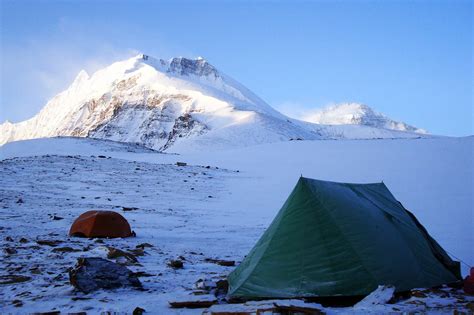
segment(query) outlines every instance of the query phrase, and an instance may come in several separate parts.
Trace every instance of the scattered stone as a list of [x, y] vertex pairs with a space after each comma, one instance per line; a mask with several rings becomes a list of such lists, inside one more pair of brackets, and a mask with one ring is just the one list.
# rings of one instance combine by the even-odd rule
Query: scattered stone
[[135, 248], [137, 249], [132, 249], [128, 251], [135, 256], [144, 256], [145, 254], [145, 253], [144, 249], [140, 248]]
[[176, 162], [176, 165], [181, 167], [186, 166], [187, 166], [187, 163], [183, 162]]
[[133, 310], [132, 315], [141, 315], [146, 312], [146, 310], [142, 308], [138, 307], [137, 307]]
[[204, 168], [209, 169], [210, 169], [210, 166], [208, 165]]
[[90, 300], [93, 298], [87, 297], [72, 297], [71, 299], [72, 301], [85, 300]]
[[62, 243], [62, 241], [58, 240], [37, 240], [36, 243], [40, 245], [45, 245], [53, 247], [55, 247]]
[[9, 236], [8, 235], [5, 239], [5, 241], [12, 242], [13, 242], [13, 238]]
[[51, 251], [59, 253], [72, 252], [78, 252], [82, 250], [78, 249], [75, 249], [71, 247], [67, 246], [63, 247], [61, 247], [55, 248]]
[[135, 272], [135, 275], [138, 277], [151, 277], [156, 275], [150, 274], [149, 273], [142, 271], [138, 271], [140, 272]]
[[58, 216], [55, 215], [51, 218], [54, 220], [62, 220], [65, 218]]
[[105, 158], [107, 157], [103, 155], [99, 155], [98, 158]]
[[34, 267], [29, 269], [32, 274], [41, 274], [41, 269], [40, 271], [39, 267]]
[[197, 295], [199, 296], [189, 296], [184, 299], [185, 300], [175, 301], [170, 301], [168, 302], [172, 308], [189, 308], [193, 309], [198, 308], [207, 308], [217, 303], [217, 298], [216, 300], [214, 296], [207, 295], [209, 296], [203, 296]]
[[14, 307], [19, 307], [23, 306], [23, 302], [22, 301], [17, 299], [18, 300], [13, 300], [12, 303]]
[[125, 267], [105, 259], [95, 257], [93, 258], [79, 258], [75, 267], [69, 271], [70, 283], [77, 289], [82, 292], [87, 293], [100, 289], [113, 289], [123, 287], [143, 288], [137, 276], [131, 271]]
[[26, 243], [29, 241], [25, 238], [22, 238], [18, 241], [21, 243]]
[[13, 248], [12, 248], [6, 247], [8, 248], [4, 248], [4, 252], [9, 255], [12, 255], [18, 253], [16, 252], [18, 251]]
[[133, 263], [137, 263], [138, 261], [136, 257], [132, 254], [113, 247], [107, 247], [108, 251], [107, 258], [112, 259], [116, 259], [122, 257], [123, 257], [128, 261]]
[[20, 198], [15, 202], [18, 204], [23, 204], [24, 202], [22, 198]]
[[208, 292], [216, 288], [216, 284], [214, 281], [203, 279], [198, 279], [195, 284], [195, 288], [199, 290], [207, 291]]
[[210, 258], [205, 258], [204, 261], [217, 264], [221, 266], [235, 266], [235, 261], [229, 260], [214, 259]]
[[375, 305], [382, 305], [388, 303], [393, 297], [395, 291], [395, 287], [390, 285], [379, 285], [376, 290], [375, 290], [355, 305], [354, 304], [354, 309], [357, 310], [365, 309], [369, 309]]
[[299, 300], [283, 300], [281, 301], [277, 301], [273, 303], [276, 309], [277, 313], [282, 314], [302, 314], [321, 315], [326, 314], [323, 310], [322, 312], [323, 307], [322, 305], [313, 303], [307, 303], [303, 301]]
[[136, 248], [140, 248], [143, 249], [148, 247], [149, 248], [155, 247], [154, 246], [148, 243], [142, 243], [138, 245], [136, 245]]
[[426, 294], [421, 291], [417, 290], [413, 290], [412, 289], [411, 294], [413, 297], [422, 298], [426, 298], [427, 296]]
[[125, 211], [132, 211], [137, 210], [140, 208], [134, 207], [122, 207], [122, 210]]
[[182, 260], [176, 259], [178, 260], [171, 260], [168, 262], [168, 266], [175, 269], [182, 269], [184, 266], [184, 264]]
[[31, 280], [31, 277], [20, 275], [0, 275], [0, 285], [3, 284], [12, 284], [25, 282]]
[[224, 279], [220, 280], [219, 279], [216, 283], [216, 290], [215, 295], [218, 296], [223, 296], [227, 295], [228, 290], [229, 286], [228, 280]]

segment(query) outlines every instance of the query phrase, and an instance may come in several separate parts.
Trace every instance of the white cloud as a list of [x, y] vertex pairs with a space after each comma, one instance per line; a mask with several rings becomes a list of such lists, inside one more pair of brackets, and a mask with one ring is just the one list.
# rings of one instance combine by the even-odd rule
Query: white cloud
[[300, 103], [292, 102], [284, 102], [274, 107], [282, 113], [292, 118], [311, 122], [312, 118], [317, 115], [323, 110], [327, 108], [338, 104], [334, 102], [328, 103], [322, 106], [316, 107], [309, 107]]

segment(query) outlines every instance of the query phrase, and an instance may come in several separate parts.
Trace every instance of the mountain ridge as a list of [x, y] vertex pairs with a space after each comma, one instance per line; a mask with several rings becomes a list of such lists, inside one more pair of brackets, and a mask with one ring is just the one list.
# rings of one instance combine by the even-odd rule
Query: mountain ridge
[[315, 110], [308, 114], [303, 119], [306, 121], [318, 124], [335, 125], [345, 125], [349, 124], [370, 126], [378, 128], [414, 132], [422, 134], [427, 134], [426, 130], [415, 127], [404, 122], [394, 120], [381, 113], [375, 111], [365, 104], [352, 102], [350, 103], [346, 102], [332, 105], [321, 109]]
[[213, 149], [298, 139], [392, 138], [419, 137], [419, 134], [364, 126], [327, 126], [308, 123], [289, 118], [273, 108], [243, 85], [220, 71], [202, 58], [190, 59], [179, 57], [163, 60], [141, 54], [132, 58], [114, 63], [90, 75], [81, 70], [69, 88], [53, 97], [38, 114], [31, 119], [14, 124], [7, 122], [0, 125], [0, 144], [16, 140], [60, 136], [87, 137], [142, 144], [153, 149], [174, 152], [206, 148]]

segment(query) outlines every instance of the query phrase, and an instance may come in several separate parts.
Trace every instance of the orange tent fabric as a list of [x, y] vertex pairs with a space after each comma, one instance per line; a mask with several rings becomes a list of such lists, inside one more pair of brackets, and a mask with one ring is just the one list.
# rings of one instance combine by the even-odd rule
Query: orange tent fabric
[[70, 236], [88, 237], [97, 238], [110, 238], [129, 237], [133, 235], [129, 224], [123, 216], [116, 212], [110, 211], [91, 210], [82, 214], [74, 221], [69, 232]]

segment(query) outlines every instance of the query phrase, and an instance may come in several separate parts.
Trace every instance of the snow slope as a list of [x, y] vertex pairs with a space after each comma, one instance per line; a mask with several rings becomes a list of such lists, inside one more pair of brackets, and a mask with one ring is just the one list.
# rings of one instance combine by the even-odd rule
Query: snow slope
[[173, 58], [167, 61], [143, 55], [139, 55], [127, 60], [117, 62], [89, 76], [85, 71], [81, 71], [69, 88], [56, 96], [35, 116], [29, 120], [14, 124], [7, 121], [0, 125], [0, 144], [18, 140], [59, 136], [87, 137], [142, 144], [153, 149], [177, 152], [206, 149], [211, 150], [298, 139], [392, 138], [420, 137], [409, 129], [404, 132], [383, 129], [387, 126], [328, 126], [305, 123], [283, 116], [242, 85], [218, 70], [204, 59]]
[[[67, 312], [85, 310], [94, 314], [103, 311], [132, 311], [137, 305], [152, 313], [200, 314], [202, 310], [170, 310], [166, 303], [180, 295], [188, 295], [197, 279], [225, 277], [232, 269], [205, 262], [207, 257], [240, 261], [264, 231], [288, 196], [300, 175], [326, 180], [363, 183], [384, 181], [395, 197], [414, 213], [431, 234], [444, 248], [470, 265], [474, 265], [472, 228], [473, 220], [474, 172], [473, 157], [474, 137], [454, 138], [312, 141], [290, 141], [209, 153], [164, 154], [141, 147], [99, 140], [75, 138], [56, 138], [21, 141], [9, 143], [0, 148], [0, 214], [2, 224], [0, 238], [12, 237], [13, 242], [4, 241], [2, 246], [16, 249], [17, 253], [0, 257], [0, 274], [21, 274], [33, 277], [30, 281], [1, 287], [0, 308], [4, 312], [18, 312], [49, 311], [55, 308]], [[153, 276], [141, 278], [147, 291], [117, 290], [84, 295], [74, 291], [68, 283], [66, 270], [81, 256], [105, 256], [107, 245], [129, 250], [145, 241], [155, 246], [146, 250], [147, 255], [138, 257], [141, 266], [130, 266], [135, 271], [149, 272]], [[77, 215], [89, 209], [115, 209], [129, 219], [138, 238], [108, 240], [103, 245], [87, 239], [67, 239], [68, 228]], [[443, 293], [444, 298], [436, 297], [381, 306], [374, 313], [393, 311], [392, 307], [406, 311], [428, 312], [443, 304], [448, 313], [460, 302], [451, 295]], [[36, 239], [52, 239], [62, 241], [61, 245], [84, 250], [77, 252], [57, 254], [51, 247], [35, 244]], [[181, 255], [185, 257], [185, 269], [173, 270], [166, 266], [167, 261]], [[350, 308], [325, 310], [330, 314], [355, 312]], [[175, 167], [175, 161], [189, 162], [187, 167]], [[24, 305], [18, 308], [12, 304], [12, 300], [21, 300]], [[134, 211], [122, 211], [122, 206], [139, 208]], [[29, 243], [21, 244], [18, 240], [25, 235]], [[61, 216], [64, 220], [52, 220], [53, 215]], [[39, 275], [30, 271], [40, 269]], [[468, 268], [463, 264], [463, 274]]]
[[326, 108], [314, 111], [304, 117], [303, 120], [317, 124], [334, 125], [362, 125], [391, 130], [408, 131], [422, 134], [426, 134], [425, 130], [409, 125], [403, 122], [395, 121], [380, 113], [376, 112], [366, 105], [357, 103], [342, 103], [336, 105], [330, 106]]

